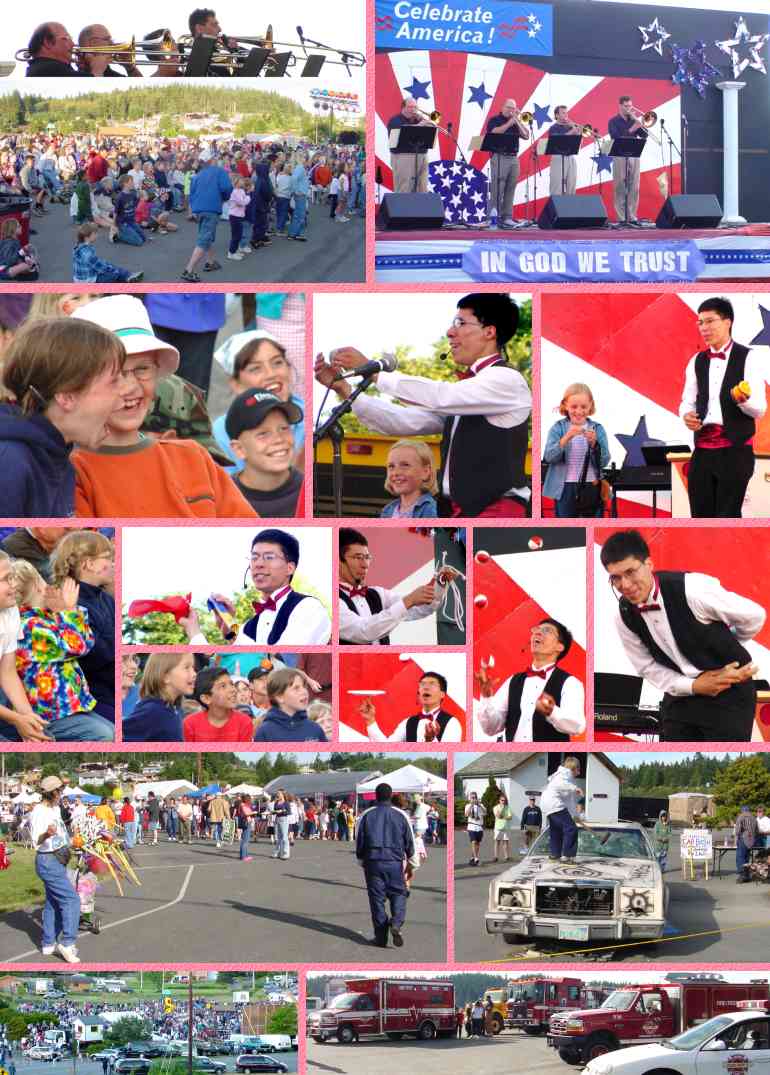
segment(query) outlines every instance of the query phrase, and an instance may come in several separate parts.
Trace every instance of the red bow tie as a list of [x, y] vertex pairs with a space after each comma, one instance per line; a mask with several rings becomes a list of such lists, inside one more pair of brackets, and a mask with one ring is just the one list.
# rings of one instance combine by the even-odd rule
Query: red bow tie
[[475, 372], [469, 368], [464, 370], [459, 370], [457, 373], [457, 380], [461, 381], [464, 380], [469, 379], [475, 376]]
[[358, 596], [365, 598], [368, 591], [368, 587], [364, 586], [357, 586], [352, 588], [347, 592], [351, 598]]
[[657, 603], [651, 603], [637, 606], [637, 611], [641, 613], [656, 611], [661, 611], [661, 606]]
[[263, 602], [253, 602], [252, 606], [254, 610], [258, 615], [265, 611], [275, 611], [277, 607], [275, 600], [271, 597], [269, 597]]
[[537, 677], [541, 678], [545, 680], [547, 677], [546, 670], [542, 669], [536, 669], [533, 667], [529, 667], [526, 673], [526, 678], [533, 677]]
[[727, 357], [724, 352], [709, 352], [709, 359], [714, 360], [725, 360]]

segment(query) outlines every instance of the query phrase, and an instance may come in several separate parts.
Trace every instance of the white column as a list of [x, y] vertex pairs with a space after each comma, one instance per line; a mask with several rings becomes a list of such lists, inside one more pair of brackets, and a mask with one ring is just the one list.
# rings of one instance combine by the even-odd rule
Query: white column
[[738, 95], [747, 83], [738, 81], [724, 81], [716, 84], [717, 88], [723, 92], [723, 213], [722, 224], [735, 224], [740, 225], [748, 222], [739, 213], [739, 120]]

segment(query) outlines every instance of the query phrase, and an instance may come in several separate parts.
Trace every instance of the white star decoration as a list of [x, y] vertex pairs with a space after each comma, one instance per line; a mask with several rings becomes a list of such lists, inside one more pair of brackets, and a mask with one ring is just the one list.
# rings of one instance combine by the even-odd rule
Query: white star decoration
[[[715, 42], [716, 47], [728, 57], [732, 65], [733, 77], [737, 80], [747, 66], [759, 71], [763, 74], [767, 74], [765, 63], [759, 53], [764, 47], [770, 37], [770, 33], [751, 35], [743, 15], [735, 23], [735, 36], [729, 40]], [[749, 55], [741, 55], [739, 49], [745, 45]]]
[[638, 27], [643, 39], [643, 43], [641, 47], [641, 51], [645, 51], [649, 49], [654, 49], [661, 57], [664, 42], [671, 36], [656, 17], [647, 27], [640, 26]]

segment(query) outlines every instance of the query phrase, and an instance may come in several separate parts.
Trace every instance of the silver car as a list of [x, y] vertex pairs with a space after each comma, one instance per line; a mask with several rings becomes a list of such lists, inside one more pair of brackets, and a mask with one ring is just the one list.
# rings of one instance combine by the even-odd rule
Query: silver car
[[627, 822], [605, 823], [585, 823], [579, 830], [577, 851], [574, 863], [549, 859], [549, 839], [547, 830], [540, 835], [522, 861], [506, 870], [490, 883], [485, 925], [487, 933], [501, 934], [507, 943], [517, 944], [529, 938], [545, 938], [560, 941], [582, 942], [656, 939], [663, 934], [668, 901], [668, 890], [643, 828], [640, 824]]

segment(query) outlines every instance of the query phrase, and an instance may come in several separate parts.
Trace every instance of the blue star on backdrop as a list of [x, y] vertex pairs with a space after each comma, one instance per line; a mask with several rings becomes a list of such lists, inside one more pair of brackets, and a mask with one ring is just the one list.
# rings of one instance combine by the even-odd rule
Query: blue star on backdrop
[[605, 171], [611, 174], [612, 170], [612, 162], [614, 158], [600, 151], [592, 159], [595, 165], [597, 173], [599, 176]]
[[642, 452], [643, 445], [661, 445], [666, 442], [649, 437], [647, 429], [646, 416], [641, 416], [632, 435], [615, 433], [615, 437], [626, 450], [626, 456], [621, 466], [644, 466], [645, 462]]
[[487, 93], [485, 89], [485, 85], [483, 81], [479, 86], [468, 86], [470, 93], [470, 97], [466, 103], [477, 103], [482, 110], [483, 110], [486, 100], [491, 99], [493, 95]]
[[426, 88], [431, 84], [431, 79], [423, 82], [414, 77], [411, 86], [403, 87], [405, 94], [417, 100], [422, 99], [429, 99], [429, 95]]
[[759, 309], [763, 323], [763, 328], [751, 341], [751, 345], [763, 345], [770, 346], [770, 309], [765, 309], [760, 304]]
[[672, 82], [681, 86], [690, 85], [700, 97], [704, 97], [707, 86], [716, 78], [720, 76], [720, 71], [706, 60], [706, 46], [704, 41], [699, 40], [687, 49], [675, 44], [671, 46], [672, 55], [676, 70], [672, 76]]
[[533, 108], [534, 121], [537, 126], [543, 126], [546, 124], [551, 122], [551, 118], [549, 114], [549, 110], [548, 106], [540, 106], [536, 103], [534, 103]]
[[474, 225], [486, 220], [487, 184], [486, 176], [475, 168], [461, 161], [443, 160], [430, 163], [428, 171], [428, 190], [439, 194], [444, 204], [444, 215], [446, 220], [451, 223]]

